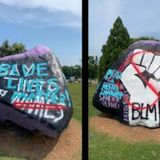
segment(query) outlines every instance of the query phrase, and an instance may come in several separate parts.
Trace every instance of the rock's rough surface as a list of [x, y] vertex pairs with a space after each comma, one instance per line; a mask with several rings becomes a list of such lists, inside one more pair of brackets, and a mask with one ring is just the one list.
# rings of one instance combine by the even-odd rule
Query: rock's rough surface
[[98, 86], [93, 99], [93, 104], [96, 108], [105, 113], [109, 113], [114, 116], [118, 117], [120, 121], [132, 125], [139, 125], [146, 126], [151, 128], [160, 127], [160, 42], [154, 41], [138, 41], [131, 45], [125, 52], [120, 59], [115, 62], [110, 69], [106, 71], [104, 77]]
[[40, 130], [45, 134], [51, 137], [57, 136], [66, 127], [70, 120], [72, 115], [72, 104], [70, 96], [67, 89], [66, 84], [65, 78], [61, 70], [61, 67], [57, 58], [47, 47], [42, 46], [38, 46], [33, 49], [24, 53], [11, 56], [4, 57], [0, 59], [0, 121], [11, 121], [19, 125], [32, 131], [36, 130]]

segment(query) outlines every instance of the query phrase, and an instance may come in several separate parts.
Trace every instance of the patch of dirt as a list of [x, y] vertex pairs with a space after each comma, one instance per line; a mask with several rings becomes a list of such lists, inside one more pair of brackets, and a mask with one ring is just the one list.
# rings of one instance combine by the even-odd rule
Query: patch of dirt
[[67, 127], [58, 138], [55, 139], [47, 137], [43, 135], [35, 134], [22, 134], [18, 135], [13, 131], [9, 131], [8, 128], [9, 127], [5, 128], [1, 126], [0, 129], [0, 152], [2, 152], [4, 156], [10, 157], [25, 158], [28, 160], [80, 160], [81, 150], [81, 141], [82, 137], [81, 132], [81, 124], [77, 121], [73, 119], [72, 119]]
[[104, 116], [103, 114], [100, 116], [96, 116], [90, 119], [90, 120], [89, 124], [90, 128], [95, 129], [97, 132], [109, 135], [110, 136], [115, 138], [119, 138], [127, 142], [134, 142], [149, 141], [149, 140], [160, 143], [160, 128], [153, 129], [145, 128], [147, 127], [137, 126], [132, 126], [126, 125], [121, 123], [117, 120], [107, 116]]

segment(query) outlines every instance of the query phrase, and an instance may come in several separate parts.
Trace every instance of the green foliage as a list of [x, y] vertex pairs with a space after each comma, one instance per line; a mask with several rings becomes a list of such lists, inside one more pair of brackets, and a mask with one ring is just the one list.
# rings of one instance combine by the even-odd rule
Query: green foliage
[[81, 71], [82, 73], [81, 69], [82, 70], [80, 65], [77, 65], [73, 66], [63, 66], [62, 69], [64, 74], [66, 78], [72, 77], [72, 76], [76, 78], [77, 80], [77, 78], [81, 78]]
[[73, 67], [73, 71], [75, 78], [81, 78], [82, 73], [82, 69], [80, 65], [76, 65]]
[[98, 78], [97, 77], [97, 68], [96, 57], [94, 58], [93, 56], [89, 56], [88, 61], [88, 69], [89, 75], [88, 75], [90, 80]]
[[25, 51], [26, 51], [25, 47], [26, 46], [21, 43], [13, 43], [11, 46], [8, 41], [9, 40], [5, 40], [0, 47], [0, 57], [2, 57], [16, 54], [21, 53]]
[[63, 66], [62, 69], [64, 74], [66, 78], [69, 78], [71, 75], [71, 68], [68, 66]]
[[102, 79], [103, 76], [105, 72], [118, 58], [124, 49], [126, 49], [129, 45], [130, 41], [130, 37], [127, 30], [124, 26], [120, 17], [118, 17], [115, 22], [114, 21], [113, 27], [110, 31], [110, 34], [107, 41], [105, 45], [102, 46], [102, 51], [101, 49], [102, 55], [100, 58], [99, 66], [98, 71], [98, 80]]

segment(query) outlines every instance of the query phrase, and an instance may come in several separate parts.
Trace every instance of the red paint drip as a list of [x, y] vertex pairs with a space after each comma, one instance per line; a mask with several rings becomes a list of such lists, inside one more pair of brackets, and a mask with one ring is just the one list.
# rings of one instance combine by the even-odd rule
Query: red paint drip
[[14, 102], [13, 105], [15, 108], [20, 109], [38, 109], [53, 110], [62, 110], [60, 109], [65, 110], [69, 108], [66, 106], [61, 105], [57, 104], [49, 104], [43, 103], [45, 104], [41, 103], [29, 102]]

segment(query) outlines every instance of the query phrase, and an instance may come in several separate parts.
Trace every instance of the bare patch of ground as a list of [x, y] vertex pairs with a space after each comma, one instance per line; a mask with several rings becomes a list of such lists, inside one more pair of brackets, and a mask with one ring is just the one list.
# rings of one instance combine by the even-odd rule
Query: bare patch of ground
[[89, 124], [90, 128], [94, 129], [99, 132], [117, 138], [119, 138], [127, 142], [133, 142], [150, 141], [148, 140], [160, 143], [160, 128], [153, 129], [145, 128], [147, 127], [137, 126], [131, 126], [120, 123], [118, 120], [111, 118], [107, 116], [102, 115], [100, 116], [96, 116], [90, 119], [90, 120]]
[[81, 126], [79, 122], [73, 119], [72, 119], [69, 124], [69, 125], [62, 133], [59, 137], [55, 139], [46, 137], [46, 136], [37, 134], [29, 135], [23, 134], [25, 135], [18, 135], [11, 131], [8, 131], [8, 128], [0, 127], [0, 152], [1, 152], [8, 157], [11, 157], [24, 158], [28, 160], [80, 160], [81, 152], [81, 141], [82, 137], [81, 132]]

